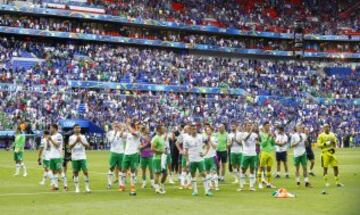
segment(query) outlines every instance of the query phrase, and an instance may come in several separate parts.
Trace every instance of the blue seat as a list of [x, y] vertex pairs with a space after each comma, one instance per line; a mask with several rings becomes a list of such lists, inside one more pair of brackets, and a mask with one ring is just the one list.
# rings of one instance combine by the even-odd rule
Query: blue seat
[[14, 60], [13, 63], [13, 67], [14, 69], [18, 69], [22, 68], [26, 69], [26, 70], [31, 68], [35, 66], [37, 63], [38, 62], [30, 61], [24, 61]]
[[86, 109], [86, 107], [84, 103], [81, 103], [78, 108], [78, 113], [81, 114], [85, 113]]

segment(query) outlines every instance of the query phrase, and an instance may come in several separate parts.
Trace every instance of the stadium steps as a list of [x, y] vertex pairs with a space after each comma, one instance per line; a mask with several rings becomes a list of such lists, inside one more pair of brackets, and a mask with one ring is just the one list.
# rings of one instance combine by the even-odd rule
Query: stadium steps
[[26, 69], [26, 70], [30, 69], [35, 66], [35, 65], [40, 64], [45, 60], [37, 58], [36, 58], [30, 53], [29, 53], [24, 52], [19, 55], [24, 56], [28, 56], [26, 57], [13, 57], [11, 60], [11, 62], [13, 69]]
[[86, 111], [86, 104], [84, 103], [80, 103], [78, 109], [78, 113], [80, 114], [84, 114]]

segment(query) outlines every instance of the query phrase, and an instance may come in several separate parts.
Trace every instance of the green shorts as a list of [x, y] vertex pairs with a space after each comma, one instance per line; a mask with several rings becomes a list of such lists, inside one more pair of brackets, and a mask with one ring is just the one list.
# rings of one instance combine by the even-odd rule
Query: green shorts
[[172, 164], [172, 159], [170, 154], [168, 154], [167, 157], [167, 161], [166, 165], [168, 166]]
[[23, 161], [23, 152], [21, 151], [19, 152], [14, 152], [14, 160], [17, 161]]
[[215, 171], [217, 170], [215, 162], [215, 159], [217, 158], [213, 157], [211, 158], [205, 158], [204, 162], [205, 168], [206, 171], [208, 172]]
[[296, 157], [294, 157], [294, 164], [295, 166], [299, 166], [301, 164], [304, 168], [307, 164], [307, 156], [305, 152], [303, 155]]
[[141, 157], [139, 153], [137, 153], [137, 169], [140, 165]]
[[236, 165], [241, 166], [242, 157], [242, 153], [231, 153], [230, 158], [231, 156], [231, 163], [233, 166]]
[[83, 172], [87, 172], [88, 168], [87, 167], [87, 160], [83, 160], [85, 159], [81, 160], [72, 160], [72, 164], [73, 172], [79, 172], [81, 169]]
[[181, 166], [182, 168], [186, 168], [187, 164], [186, 166], [186, 159], [184, 155], [183, 155], [181, 159]]
[[147, 168], [152, 169], [153, 169], [153, 157], [141, 157], [140, 162], [142, 170], [143, 169]]
[[258, 163], [258, 159], [257, 156], [242, 156], [241, 163], [241, 167], [245, 169], [246, 169], [250, 166], [251, 169], [256, 169]]
[[113, 152], [111, 152], [110, 155], [109, 162], [110, 170], [114, 170], [116, 167], [120, 169], [121, 169], [122, 165], [122, 163], [124, 155], [122, 154], [117, 153]]
[[192, 174], [196, 173], [197, 169], [199, 172], [199, 173], [203, 173], [205, 170], [205, 168], [204, 161], [201, 161], [197, 162], [190, 162], [189, 169], [190, 167], [190, 173]]
[[153, 160], [153, 170], [155, 174], [157, 174], [161, 173], [166, 174], [167, 172], [167, 167], [165, 167], [165, 169], [161, 167], [161, 159], [155, 158]]
[[43, 167], [49, 169], [50, 167], [50, 160], [43, 160]]
[[130, 155], [124, 155], [124, 156], [122, 164], [122, 168], [123, 170], [127, 170], [129, 169], [133, 171], [135, 171], [138, 166], [139, 154], [137, 153]]
[[50, 159], [50, 169], [53, 171], [60, 171], [62, 168], [63, 159], [61, 158], [57, 158], [53, 159]]

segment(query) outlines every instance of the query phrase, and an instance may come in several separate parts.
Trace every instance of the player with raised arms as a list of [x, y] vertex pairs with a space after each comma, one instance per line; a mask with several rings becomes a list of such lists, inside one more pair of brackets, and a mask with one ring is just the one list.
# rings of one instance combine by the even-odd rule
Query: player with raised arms
[[123, 137], [126, 138], [126, 142], [125, 147], [124, 156], [122, 164], [122, 170], [120, 179], [122, 184], [119, 190], [120, 192], [125, 191], [125, 187], [126, 175], [129, 170], [130, 170], [131, 174], [130, 181], [130, 195], [136, 195], [135, 183], [136, 177], [136, 172], [138, 165], [139, 155], [139, 151], [141, 143], [140, 123], [136, 121], [132, 122], [131, 123], [131, 119], [127, 119], [126, 124], [127, 131], [124, 133]]
[[[110, 144], [110, 150], [109, 165], [108, 180], [108, 184], [107, 188], [111, 190], [113, 180], [113, 176], [116, 169], [119, 171], [119, 179], [122, 168], [122, 163], [124, 155], [125, 145], [125, 141], [127, 140], [123, 137], [124, 135], [125, 129], [123, 125], [117, 122], [116, 122], [112, 124], [113, 129], [107, 133], [107, 138]], [[119, 189], [121, 186], [121, 180], [119, 180]]]
[[257, 159], [256, 145], [258, 145], [258, 134], [254, 132], [254, 127], [251, 122], [245, 122], [244, 132], [238, 132], [236, 138], [237, 143], [241, 143], [242, 145], [241, 171], [240, 174], [240, 186], [238, 190], [239, 191], [243, 191], [244, 189], [245, 179], [245, 175], [248, 168], [250, 167], [250, 191], [255, 191], [255, 187], [256, 177], [255, 177], [258, 160]]
[[207, 153], [204, 157], [205, 168], [207, 175], [211, 177], [209, 184], [213, 183], [214, 185], [215, 190], [218, 191], [220, 190], [219, 185], [217, 171], [216, 160], [216, 156], [217, 140], [213, 133], [213, 128], [209, 125], [207, 125], [205, 129], [204, 138], [206, 144], [208, 145], [209, 149]]

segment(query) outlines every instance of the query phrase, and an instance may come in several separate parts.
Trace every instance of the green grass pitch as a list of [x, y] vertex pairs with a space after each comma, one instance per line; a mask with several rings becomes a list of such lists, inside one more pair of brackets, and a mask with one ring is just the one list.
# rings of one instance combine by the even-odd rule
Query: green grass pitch
[[[296, 214], [306, 215], [315, 214], [339, 214], [344, 215], [359, 214], [360, 206], [360, 149], [340, 149], [336, 152], [340, 165], [340, 180], [345, 184], [345, 188], [335, 188], [331, 169], [329, 176], [331, 187], [327, 189], [328, 195], [322, 195], [323, 183], [319, 159], [319, 151], [315, 151], [317, 160], [315, 171], [317, 176], [309, 178], [314, 188], [297, 187], [294, 182], [294, 168], [290, 165], [291, 179], [274, 179], [274, 184], [278, 187], [284, 187], [298, 196], [293, 199], [276, 199], [271, 196], [272, 190], [266, 189], [253, 192], [246, 191], [242, 192], [236, 192], [238, 186], [231, 183], [233, 179], [228, 175], [225, 183], [221, 183], [221, 191], [215, 192], [213, 197], [207, 197], [203, 195], [203, 187], [198, 182], [200, 195], [196, 197], [191, 197], [191, 190], [178, 190], [176, 185], [167, 185], [167, 193], [163, 196], [156, 195], [150, 188], [143, 190], [137, 185], [137, 196], [133, 197], [126, 193], [119, 193], [116, 189], [106, 190], [106, 177], [108, 157], [108, 151], [88, 151], [88, 159], [92, 193], [88, 194], [84, 193], [77, 194], [73, 192], [74, 188], [72, 181], [69, 176], [70, 192], [62, 192], [54, 193], [49, 191], [49, 186], [39, 186], [43, 167], [38, 166], [36, 161], [37, 156], [35, 151], [25, 151], [25, 163], [28, 168], [29, 176], [25, 178], [21, 176], [14, 177], [14, 165], [12, 152], [0, 151], [0, 214], [20, 214], [24, 215], [37, 214], [98, 214], [144, 215], [149, 214], [155, 215], [196, 214], [283, 214], [291, 215]], [[81, 176], [81, 187], [83, 192], [84, 186]]]

